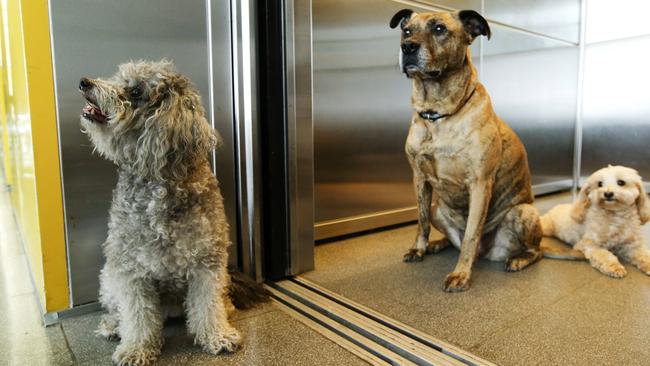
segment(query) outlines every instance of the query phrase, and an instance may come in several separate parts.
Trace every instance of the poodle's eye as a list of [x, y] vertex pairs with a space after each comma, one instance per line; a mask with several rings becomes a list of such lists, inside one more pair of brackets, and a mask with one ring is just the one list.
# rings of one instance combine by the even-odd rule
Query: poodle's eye
[[601, 181], [598, 182], [598, 187], [602, 187], [603, 186], [603, 182]]
[[627, 183], [626, 182], [622, 180], [618, 180], [617, 183], [619, 186], [623, 186]]
[[142, 95], [142, 89], [138, 87], [135, 87], [129, 91], [129, 96], [133, 99], [139, 99]]

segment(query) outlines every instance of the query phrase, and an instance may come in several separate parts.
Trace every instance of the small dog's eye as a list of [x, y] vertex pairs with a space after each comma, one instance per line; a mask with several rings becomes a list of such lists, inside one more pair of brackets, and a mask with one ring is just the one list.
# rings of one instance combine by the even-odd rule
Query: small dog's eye
[[624, 186], [626, 184], [625, 181], [621, 180], [618, 180], [617, 183], [619, 186]]
[[136, 99], [141, 97], [142, 95], [142, 90], [138, 87], [134, 87], [136, 88], [131, 89], [129, 93], [130, 97]]
[[598, 187], [602, 187], [603, 186], [603, 182], [601, 181], [598, 182]]
[[442, 34], [447, 31], [447, 28], [443, 25], [439, 24], [434, 27], [434, 33], [436, 33], [438, 35]]

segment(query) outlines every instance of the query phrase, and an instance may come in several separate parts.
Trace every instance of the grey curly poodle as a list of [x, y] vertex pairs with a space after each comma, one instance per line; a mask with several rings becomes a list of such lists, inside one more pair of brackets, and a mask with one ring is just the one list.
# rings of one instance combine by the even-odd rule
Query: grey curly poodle
[[[241, 337], [228, 321], [227, 310], [231, 307], [232, 287], [227, 265], [227, 249], [230, 244], [223, 202], [218, 183], [210, 168], [207, 154], [219, 144], [219, 137], [205, 119], [200, 97], [188, 78], [178, 73], [171, 62], [164, 60], [157, 62], [140, 61], [121, 64], [116, 74], [108, 80], [82, 78], [78, 87], [87, 103], [81, 115], [82, 131], [88, 135], [96, 151], [118, 165], [118, 182], [113, 194], [107, 238], [103, 246], [106, 262], [100, 274], [100, 301], [108, 312], [101, 320], [97, 333], [108, 338], [122, 338], [112, 358], [118, 365], [146, 365], [152, 363], [160, 353], [163, 344], [162, 329], [165, 317], [185, 315], [188, 329], [197, 343], [207, 352], [214, 354], [237, 349]], [[263, 300], [265, 295], [248, 283], [239, 289], [248, 290], [249, 300]], [[238, 298], [233, 302], [249, 304], [247, 299]]]

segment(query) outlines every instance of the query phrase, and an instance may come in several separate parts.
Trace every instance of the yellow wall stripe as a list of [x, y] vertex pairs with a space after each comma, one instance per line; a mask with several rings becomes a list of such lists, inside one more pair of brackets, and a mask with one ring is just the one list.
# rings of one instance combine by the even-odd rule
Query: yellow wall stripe
[[21, 0], [21, 7], [24, 36], [25, 60], [27, 72], [29, 102], [32, 125], [32, 136], [38, 208], [38, 216], [41, 238], [41, 246], [45, 292], [45, 307], [48, 312], [69, 308], [68, 283], [61, 178], [55, 104], [53, 68], [51, 56], [48, 5], [47, 0]]

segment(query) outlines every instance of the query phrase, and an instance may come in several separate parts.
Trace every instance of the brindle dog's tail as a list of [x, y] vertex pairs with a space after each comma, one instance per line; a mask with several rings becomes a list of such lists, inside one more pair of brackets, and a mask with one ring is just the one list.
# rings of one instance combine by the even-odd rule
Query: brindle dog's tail
[[544, 257], [549, 258], [557, 259], [574, 260], [584, 260], [585, 258], [583, 253], [566, 245], [558, 243], [554, 241], [547, 240], [543, 240], [540, 246], [542, 252]]
[[270, 292], [264, 288], [261, 284], [257, 283], [238, 271], [229, 269], [229, 274], [231, 278], [231, 283], [228, 289], [228, 294], [235, 308], [240, 309], [248, 309], [253, 307], [259, 303], [268, 302], [270, 299]]

